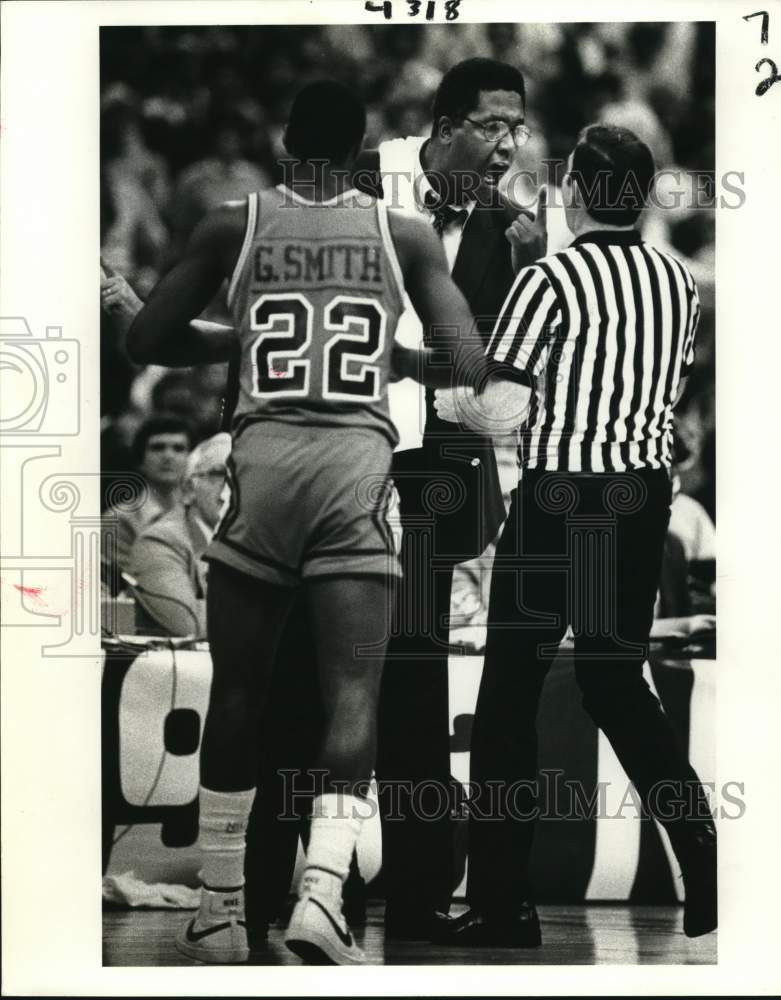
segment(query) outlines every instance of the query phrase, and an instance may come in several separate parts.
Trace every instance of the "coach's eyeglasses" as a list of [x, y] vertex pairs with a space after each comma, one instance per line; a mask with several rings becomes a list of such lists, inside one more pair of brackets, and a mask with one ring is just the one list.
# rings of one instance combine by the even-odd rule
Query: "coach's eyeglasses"
[[522, 146], [528, 141], [531, 135], [531, 130], [527, 125], [522, 123], [512, 126], [500, 119], [495, 119], [483, 122], [465, 116], [462, 120], [469, 122], [481, 131], [485, 140], [490, 143], [498, 143], [510, 133], [516, 146]]

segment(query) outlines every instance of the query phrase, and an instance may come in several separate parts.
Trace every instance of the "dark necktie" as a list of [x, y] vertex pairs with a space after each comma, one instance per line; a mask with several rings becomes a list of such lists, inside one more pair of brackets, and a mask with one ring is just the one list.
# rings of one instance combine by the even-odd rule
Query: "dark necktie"
[[431, 213], [433, 218], [433, 227], [439, 237], [442, 238], [445, 230], [449, 225], [456, 223], [463, 226], [468, 216], [467, 208], [458, 208], [452, 205], [442, 204], [433, 191], [428, 191], [424, 198], [424, 204]]

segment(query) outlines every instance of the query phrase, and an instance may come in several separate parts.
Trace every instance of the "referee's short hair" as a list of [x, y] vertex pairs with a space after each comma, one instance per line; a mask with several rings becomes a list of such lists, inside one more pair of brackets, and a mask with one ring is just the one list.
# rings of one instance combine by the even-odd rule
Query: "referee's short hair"
[[650, 148], [628, 129], [619, 126], [595, 124], [582, 129], [573, 153], [570, 175], [578, 187], [589, 215], [597, 222], [619, 226], [630, 226], [636, 222], [647, 203], [655, 173], [655, 162]]
[[304, 161], [325, 160], [341, 164], [362, 144], [366, 127], [366, 114], [365, 105], [355, 90], [335, 81], [323, 80], [311, 83], [301, 89], [295, 97], [284, 137], [285, 148], [291, 156]]

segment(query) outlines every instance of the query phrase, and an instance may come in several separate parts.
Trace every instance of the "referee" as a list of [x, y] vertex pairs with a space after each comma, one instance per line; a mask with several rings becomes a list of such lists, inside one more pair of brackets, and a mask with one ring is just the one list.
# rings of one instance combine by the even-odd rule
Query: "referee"
[[[526, 409], [519, 450], [520, 480], [496, 554], [491, 591], [487, 647], [472, 736], [468, 912], [449, 923], [443, 934], [456, 945], [533, 947], [542, 941], [528, 873], [536, 799], [537, 757], [536, 716], [543, 682], [569, 624], [573, 628], [576, 675], [587, 713], [604, 732], [649, 812], [664, 824], [683, 871], [685, 894], [684, 931], [694, 937], [716, 927], [716, 835], [705, 793], [643, 673], [671, 503], [672, 409], [691, 364], [699, 309], [695, 283], [683, 263], [643, 242], [636, 226], [656, 172], [651, 150], [627, 129], [596, 125], [584, 129], [568, 162], [563, 191], [567, 223], [575, 238], [570, 247], [521, 270], [506, 300], [488, 350], [498, 365], [511, 366], [524, 385], [514, 387], [516, 412]], [[440, 393], [439, 416], [475, 423], [495, 419], [506, 424], [509, 399], [503, 397], [479, 396], [468, 416], [452, 393]], [[535, 224], [544, 228], [543, 201]]]

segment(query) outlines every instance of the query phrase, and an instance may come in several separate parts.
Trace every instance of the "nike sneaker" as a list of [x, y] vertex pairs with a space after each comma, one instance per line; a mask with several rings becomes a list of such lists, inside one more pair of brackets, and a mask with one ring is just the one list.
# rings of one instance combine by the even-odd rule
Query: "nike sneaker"
[[331, 874], [308, 869], [305, 873], [300, 890], [300, 897], [293, 911], [285, 937], [285, 945], [308, 965], [360, 965], [366, 963], [366, 956], [356, 942], [344, 919], [341, 906], [341, 880]]
[[187, 922], [178, 933], [175, 942], [177, 950], [188, 957], [210, 964], [229, 964], [246, 962], [250, 958], [244, 912], [243, 888], [230, 892], [217, 892], [204, 887], [201, 891], [201, 902], [198, 914]]

